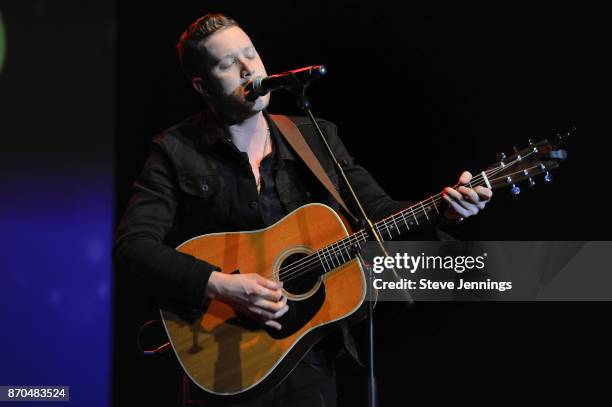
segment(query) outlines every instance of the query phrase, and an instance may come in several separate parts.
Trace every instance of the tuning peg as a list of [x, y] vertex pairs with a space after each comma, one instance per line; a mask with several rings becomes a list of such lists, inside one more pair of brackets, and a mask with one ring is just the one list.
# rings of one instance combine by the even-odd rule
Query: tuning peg
[[544, 181], [548, 183], [552, 182], [553, 178], [552, 174], [550, 172], [546, 171], [544, 177]]
[[521, 156], [519, 150], [515, 145], [513, 148], [513, 152], [516, 156], [516, 160], [519, 161], [523, 158]]
[[501, 162], [502, 161], [505, 159], [506, 159], [506, 154], [502, 152], [500, 153], [498, 153], [496, 157], [497, 157], [497, 160]]
[[528, 184], [530, 188], [534, 187], [535, 186], [535, 182], [531, 176], [530, 175], [528, 170], [526, 169], [524, 170], [523, 171], [523, 175], [526, 177], [528, 177]]
[[536, 184], [534, 180], [532, 179], [534, 178], [529, 177], [528, 180], [528, 184], [530, 188], [533, 188]]
[[529, 140], [528, 138], [528, 143], [531, 147], [532, 146], [535, 144], [535, 140], [531, 138]]
[[520, 187], [519, 187], [515, 184], [514, 184], [512, 179], [509, 175], [506, 179], [506, 181], [508, 184], [512, 184], [511, 187], [511, 191], [510, 189], [511, 194], [515, 196], [521, 193]]

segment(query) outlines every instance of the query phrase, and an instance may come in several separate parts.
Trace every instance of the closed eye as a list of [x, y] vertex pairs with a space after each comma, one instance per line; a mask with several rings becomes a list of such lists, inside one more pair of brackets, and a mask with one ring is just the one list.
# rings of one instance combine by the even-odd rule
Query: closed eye
[[226, 59], [222, 61], [219, 65], [219, 69], [224, 70], [226, 70], [230, 68], [236, 62], [236, 58], [231, 58], [233, 59]]
[[253, 59], [257, 56], [257, 52], [254, 47], [249, 47], [245, 49], [244, 52], [245, 57], [249, 59]]

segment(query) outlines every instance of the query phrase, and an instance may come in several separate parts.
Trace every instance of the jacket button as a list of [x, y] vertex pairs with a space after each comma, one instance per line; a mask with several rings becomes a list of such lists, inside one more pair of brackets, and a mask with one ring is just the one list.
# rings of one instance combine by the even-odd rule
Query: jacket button
[[252, 209], [256, 209], [258, 206], [258, 202], [254, 201], [253, 201], [249, 203], [249, 207]]
[[203, 185], [202, 183], [201, 189], [204, 191], [208, 191], [209, 187], [208, 184], [204, 183]]

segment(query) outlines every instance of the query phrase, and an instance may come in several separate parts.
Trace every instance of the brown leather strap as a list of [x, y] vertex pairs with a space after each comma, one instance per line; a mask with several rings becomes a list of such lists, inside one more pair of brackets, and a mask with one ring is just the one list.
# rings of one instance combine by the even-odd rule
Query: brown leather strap
[[291, 146], [297, 153], [316, 177], [326, 188], [340, 205], [355, 219], [342, 198], [336, 189], [320, 163], [307, 143], [295, 123], [287, 117], [282, 115], [270, 115], [282, 134]]

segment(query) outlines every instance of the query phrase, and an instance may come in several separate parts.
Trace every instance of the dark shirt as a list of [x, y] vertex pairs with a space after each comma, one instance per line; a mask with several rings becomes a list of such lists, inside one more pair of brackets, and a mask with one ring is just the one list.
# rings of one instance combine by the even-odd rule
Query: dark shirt
[[287, 150], [286, 154], [290, 154], [283, 138], [276, 130], [275, 126], [271, 126], [269, 122], [270, 128], [270, 141], [272, 146], [272, 150], [260, 163], [259, 171], [260, 177], [260, 189], [259, 194], [262, 216], [266, 225], [271, 225], [275, 223], [287, 214], [284, 207], [281, 202], [276, 186], [275, 178], [277, 172], [282, 164], [279, 158], [278, 147]]

